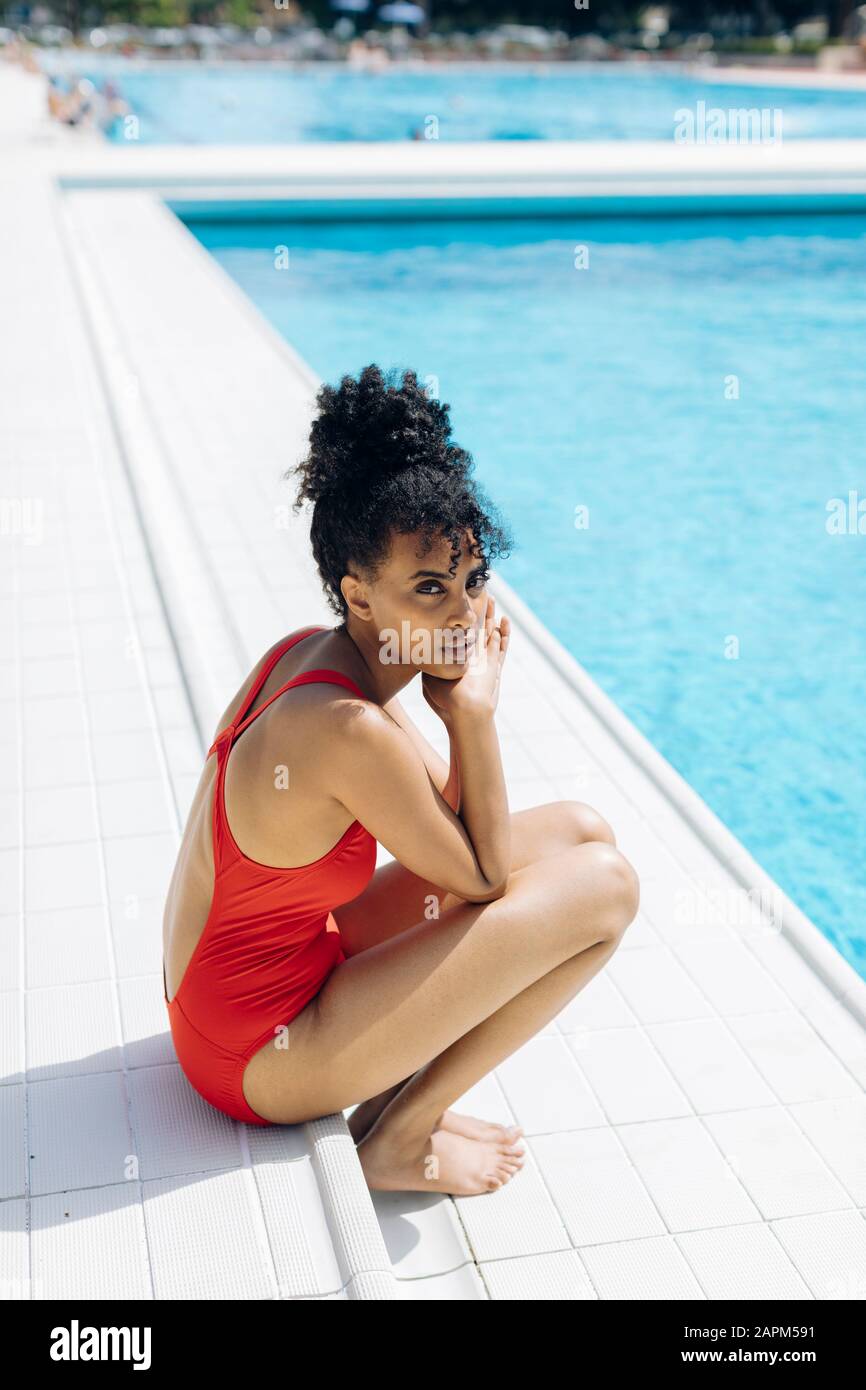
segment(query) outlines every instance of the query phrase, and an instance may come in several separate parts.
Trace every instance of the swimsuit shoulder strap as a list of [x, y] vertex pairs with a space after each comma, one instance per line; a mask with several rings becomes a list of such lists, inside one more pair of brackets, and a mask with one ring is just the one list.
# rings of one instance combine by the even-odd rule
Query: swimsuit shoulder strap
[[265, 662], [243, 701], [241, 706], [233, 721], [222, 729], [217, 735], [208, 751], [208, 758], [226, 738], [234, 736], [277, 663], [294, 645], [317, 632], [327, 630], [322, 626], [315, 626], [294, 634], [276, 647]]
[[302, 673], [288, 681], [271, 695], [257, 710], [250, 714], [233, 728], [236, 737], [274, 701], [285, 692], [297, 686], [310, 683], [327, 683], [340, 685], [362, 699], [368, 699], [351, 679], [342, 673], [328, 668], [321, 668]]

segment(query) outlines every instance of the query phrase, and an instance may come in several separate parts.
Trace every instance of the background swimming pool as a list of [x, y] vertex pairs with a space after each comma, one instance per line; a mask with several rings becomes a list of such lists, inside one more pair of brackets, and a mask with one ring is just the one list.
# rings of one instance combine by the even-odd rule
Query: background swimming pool
[[[192, 224], [205, 245], [321, 376], [330, 381], [373, 360], [439, 377], [441, 399], [451, 402], [456, 439], [475, 454], [478, 474], [512, 522], [519, 549], [499, 566], [504, 577], [857, 968], [866, 976], [866, 820], [866, 535], [828, 535], [827, 502], [856, 490], [866, 509], [866, 218], [795, 217], [648, 221], [293, 224]], [[290, 270], [274, 269], [274, 247], [290, 247]], [[589, 268], [574, 269], [575, 245], [588, 246]], [[589, 528], [574, 529], [576, 506], [589, 507]], [[726, 383], [739, 378], [739, 399], [726, 399]], [[725, 657], [729, 637], [739, 641], [739, 658]]]
[[[139, 143], [262, 144], [303, 141], [406, 140], [432, 115], [438, 119], [438, 138], [445, 141], [497, 139], [672, 139], [677, 108], [694, 108], [699, 98], [722, 109], [764, 107], [782, 109], [782, 139], [847, 137], [866, 137], [866, 91], [816, 89], [711, 83], [698, 76], [635, 63], [539, 68], [460, 66], [437, 71], [423, 65], [411, 70], [396, 68], [378, 74], [353, 72], [341, 65], [315, 65], [298, 70], [259, 64], [214, 66], [158, 63], [146, 69], [111, 58], [98, 65], [89, 59], [77, 75], [88, 75], [98, 83], [109, 72], [140, 121]], [[69, 65], [69, 58], [44, 55], [45, 66]], [[110, 138], [123, 141], [123, 128], [117, 123]]]

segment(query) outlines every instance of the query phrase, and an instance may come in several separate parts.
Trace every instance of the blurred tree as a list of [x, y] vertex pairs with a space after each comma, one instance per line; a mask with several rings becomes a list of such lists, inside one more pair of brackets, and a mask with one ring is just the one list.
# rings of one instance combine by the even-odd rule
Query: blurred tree
[[[428, 12], [431, 28], [442, 31], [472, 31], [502, 23], [546, 26], [574, 35], [596, 32], [605, 35], [636, 31], [644, 5], [621, 0], [588, 0], [587, 9], [576, 9], [577, 0], [417, 0]], [[671, 30], [684, 34], [702, 32], [719, 34], [770, 35], [809, 18], [826, 17], [831, 36], [842, 35], [856, 0], [669, 0]], [[167, 26], [191, 22], [212, 23], [228, 21], [246, 26], [288, 17], [285, 10], [275, 11], [273, 0], [94, 0], [52, 0], [53, 12], [77, 34], [84, 18], [88, 24], [106, 20]], [[329, 0], [300, 0], [300, 11], [325, 29], [331, 28], [341, 13]], [[372, 0], [369, 12], [351, 14], [358, 30], [374, 27], [380, 0]]]

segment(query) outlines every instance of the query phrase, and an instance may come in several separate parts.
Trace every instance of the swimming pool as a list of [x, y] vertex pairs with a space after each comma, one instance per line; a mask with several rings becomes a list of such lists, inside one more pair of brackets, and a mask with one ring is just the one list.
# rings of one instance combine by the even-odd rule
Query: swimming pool
[[[857, 533], [860, 498], [866, 534], [866, 391], [866, 218], [813, 216], [593, 221], [582, 226], [542, 220], [323, 224], [192, 222], [193, 231], [285, 337], [329, 381], [372, 360], [438, 377], [440, 398], [451, 403], [456, 439], [475, 454], [478, 474], [513, 523], [518, 549], [498, 566], [509, 583], [865, 977], [866, 831], [866, 535]], [[289, 269], [274, 269], [278, 246], [289, 247]], [[841, 532], [827, 529], [839, 512]]]
[[[433, 131], [443, 141], [538, 139], [580, 140], [673, 139], [677, 109], [694, 109], [698, 101], [724, 110], [762, 108], [780, 109], [782, 139], [866, 137], [866, 91], [815, 89], [712, 83], [697, 73], [638, 63], [597, 64], [537, 67], [489, 65], [395, 68], [377, 74], [355, 72], [339, 64], [318, 64], [298, 69], [270, 65], [157, 63], [144, 67], [113, 58], [97, 64], [91, 59], [82, 65], [97, 84], [110, 74], [139, 120], [138, 143], [263, 144], [303, 141], [394, 141]], [[47, 54], [42, 59], [48, 69], [70, 61]], [[124, 127], [117, 122], [109, 138], [125, 142]]]

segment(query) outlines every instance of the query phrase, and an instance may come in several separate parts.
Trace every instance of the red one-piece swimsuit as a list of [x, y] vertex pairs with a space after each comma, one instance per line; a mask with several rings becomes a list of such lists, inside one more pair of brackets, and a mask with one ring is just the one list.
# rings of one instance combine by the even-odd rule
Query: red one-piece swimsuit
[[351, 679], [332, 669], [307, 671], [284, 684], [252, 714], [246, 714], [279, 659], [296, 643], [325, 628], [318, 626], [294, 634], [271, 654], [233, 722], [220, 732], [209, 750], [218, 760], [213, 796], [214, 893], [206, 923], [175, 995], [168, 1001], [164, 978], [164, 996], [178, 1062], [194, 1089], [213, 1106], [234, 1119], [260, 1125], [272, 1123], [252, 1111], [243, 1094], [242, 1079], [249, 1058], [288, 1024], [319, 991], [333, 969], [345, 959], [332, 909], [357, 897], [367, 885], [376, 868], [376, 840], [356, 819], [326, 854], [306, 865], [283, 868], [258, 863], [241, 852], [228, 825], [224, 797], [226, 765], [233, 742], [272, 702], [290, 688], [317, 681], [338, 684], [366, 699]]

